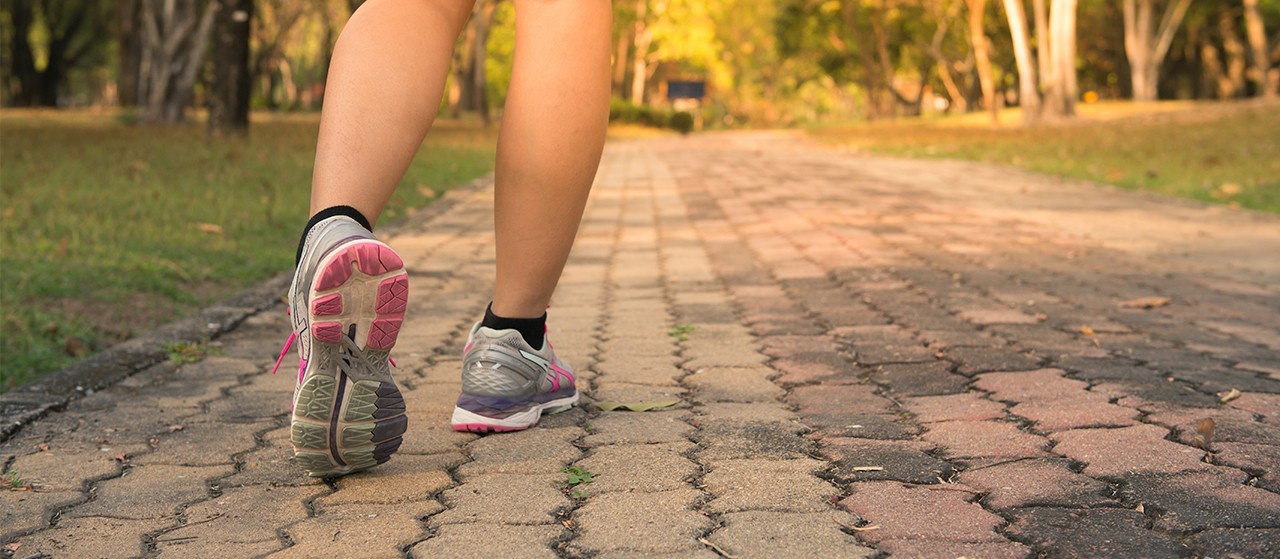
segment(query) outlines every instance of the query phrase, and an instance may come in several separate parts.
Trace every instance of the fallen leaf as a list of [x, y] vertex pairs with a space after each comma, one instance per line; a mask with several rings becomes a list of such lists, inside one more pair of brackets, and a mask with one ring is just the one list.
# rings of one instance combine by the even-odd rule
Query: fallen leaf
[[1048, 317], [1046, 314], [1042, 313], [1036, 313], [1034, 316], [1036, 320], [1042, 322], [1047, 321]]
[[1193, 438], [1192, 442], [1197, 447], [1210, 452], [1214, 436], [1215, 424], [1213, 418], [1205, 418], [1197, 422], [1195, 429], [1197, 434]]
[[114, 457], [115, 460], [122, 463], [127, 462], [129, 458], [127, 453], [125, 454], [119, 454], [115, 456]]
[[175, 425], [170, 425], [169, 424], [168, 429], [170, 432], [181, 431], [185, 429], [185, 425], [177, 424], [173, 424]]
[[1090, 327], [1086, 325], [1080, 326], [1080, 333], [1085, 336], [1092, 337], [1096, 337], [1096, 332]]
[[875, 466], [857, 466], [852, 468], [852, 471], [858, 472], [875, 471], [883, 471], [884, 469], [883, 467]]
[[80, 339], [72, 337], [67, 337], [64, 342], [64, 350], [67, 355], [74, 357], [79, 357], [87, 353], [88, 349], [85, 343]]
[[1238, 389], [1232, 388], [1231, 390], [1224, 393], [1219, 393], [1220, 399], [1219, 397], [1220, 403], [1226, 403], [1239, 398], [1242, 394]]
[[223, 235], [223, 228], [219, 225], [208, 223], [198, 223], [196, 225], [197, 229], [203, 232], [211, 234], [219, 235]]
[[649, 411], [654, 409], [670, 407], [679, 404], [681, 400], [667, 400], [663, 401], [639, 402], [614, 402], [606, 401], [596, 402], [594, 405], [602, 411], [631, 411], [640, 412]]
[[1143, 504], [1139, 503], [1135, 509], [1136, 512], [1143, 513], [1145, 512], [1145, 508], [1144, 508]]
[[1125, 301], [1120, 303], [1120, 306], [1126, 308], [1133, 308], [1148, 309], [1162, 307], [1170, 304], [1171, 300], [1169, 298], [1154, 296], [1149, 297], [1143, 297]]
[[37, 447], [41, 452], [45, 452], [49, 451], [50, 447], [47, 443], [42, 443]]
[[4, 551], [10, 553], [14, 553], [23, 546], [23, 542], [15, 540], [5, 544], [3, 548]]

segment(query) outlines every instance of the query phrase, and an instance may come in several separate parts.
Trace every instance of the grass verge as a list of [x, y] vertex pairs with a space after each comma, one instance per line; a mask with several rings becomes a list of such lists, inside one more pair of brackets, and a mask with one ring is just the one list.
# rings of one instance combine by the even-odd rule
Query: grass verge
[[[306, 219], [318, 115], [255, 115], [248, 141], [208, 141], [202, 126], [168, 127], [135, 127], [112, 115], [83, 112], [0, 111], [0, 282], [0, 316], [5, 334], [0, 338], [0, 392], [6, 391], [83, 356], [191, 312], [292, 267], [297, 237]], [[383, 222], [403, 216], [452, 187], [486, 174], [492, 167], [497, 128], [441, 120], [436, 125], [393, 196]]]
[[962, 159], [1004, 164], [1050, 174], [1275, 213], [1280, 213], [1280, 126], [1280, 104], [1256, 102], [1220, 103], [1173, 102], [1148, 104], [1108, 103], [1081, 106], [1081, 118], [1066, 123], [1023, 128], [1015, 125], [1021, 117], [1014, 110], [1001, 114], [1002, 126], [993, 126], [986, 114], [971, 114], [933, 119], [823, 127], [810, 130], [811, 134], [823, 141], [855, 149], [902, 156]]

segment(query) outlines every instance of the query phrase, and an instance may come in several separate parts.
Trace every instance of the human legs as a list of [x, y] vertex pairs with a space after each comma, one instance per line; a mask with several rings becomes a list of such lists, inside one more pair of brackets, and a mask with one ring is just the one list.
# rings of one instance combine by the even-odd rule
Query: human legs
[[452, 418], [454, 429], [480, 432], [520, 430], [533, 426], [544, 412], [566, 408], [579, 400], [572, 369], [558, 358], [544, 336], [545, 311], [570, 251], [601, 156], [608, 114], [611, 4], [606, 0], [515, 0], [517, 37], [513, 72], [498, 145], [495, 211], [497, 255], [497, 281], [492, 305], [483, 321], [473, 326], [463, 358], [462, 392]]
[[289, 294], [291, 315], [300, 358], [291, 418], [291, 440], [299, 465], [314, 477], [330, 477], [362, 470], [388, 460], [398, 448], [407, 425], [404, 401], [391, 375], [389, 361], [407, 306], [408, 281], [403, 262], [391, 248], [377, 240], [370, 230], [419, 147], [438, 107], [453, 44], [470, 10], [470, 3], [460, 0], [371, 0], [355, 13], [341, 35], [333, 57], [316, 156], [311, 203], [312, 216], [298, 248], [298, 265]]
[[472, 2], [465, 0], [369, 0], [354, 13], [340, 35], [332, 58], [322, 113], [311, 194], [311, 214], [332, 206], [347, 205], [357, 209], [374, 223], [416, 154], [438, 111], [454, 44], [471, 10]]
[[610, 81], [611, 4], [606, 0], [515, 0], [517, 36], [513, 69], [498, 145], [495, 204], [497, 276], [492, 312], [503, 317], [524, 318], [541, 316], [546, 308], [567, 260], [599, 162], [607, 127]]

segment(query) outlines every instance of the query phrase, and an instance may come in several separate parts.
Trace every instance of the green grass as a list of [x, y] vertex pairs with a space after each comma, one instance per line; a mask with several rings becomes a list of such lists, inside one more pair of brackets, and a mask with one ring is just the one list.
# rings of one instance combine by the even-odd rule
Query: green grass
[[[248, 141], [207, 141], [201, 124], [182, 127], [137, 127], [107, 113], [0, 111], [0, 282], [0, 312], [5, 334], [0, 338], [0, 391], [13, 388], [84, 355], [191, 312], [292, 267], [297, 237], [306, 219], [318, 115], [255, 115]], [[492, 167], [496, 129], [440, 120], [394, 195], [383, 224], [423, 205], [445, 190], [487, 173]]]
[[1071, 122], [1027, 128], [1017, 126], [1020, 116], [1015, 110], [1001, 114], [1001, 126], [993, 126], [986, 114], [969, 114], [952, 117], [817, 128], [809, 132], [823, 141], [855, 149], [911, 157], [951, 158], [1005, 164], [1055, 175], [1089, 180], [1113, 185], [1280, 214], [1280, 130], [1280, 105], [1257, 103], [1204, 103], [1172, 102], [1155, 104], [1109, 103], [1081, 106], [1081, 118]]

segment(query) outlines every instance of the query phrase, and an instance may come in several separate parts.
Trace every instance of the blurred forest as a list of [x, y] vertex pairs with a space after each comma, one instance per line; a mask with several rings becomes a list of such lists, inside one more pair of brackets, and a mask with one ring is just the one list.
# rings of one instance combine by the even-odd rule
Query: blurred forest
[[[977, 112], [1019, 106], [1026, 122], [1071, 117], [1076, 103], [1115, 99], [1228, 99], [1275, 96], [1280, 88], [1280, 0], [615, 0], [614, 116], [643, 120], [648, 111], [671, 111], [666, 85], [673, 81], [706, 82], [700, 113], [710, 126], [779, 126], [861, 119], [871, 120], [943, 112]], [[340, 30], [360, 0], [9, 0], [0, 8], [0, 101], [4, 106], [129, 108], [144, 122], [181, 122], [192, 108], [207, 109], [213, 132], [243, 131], [249, 108], [277, 111], [317, 110], [323, 100], [327, 63]], [[476, 0], [472, 18], [458, 40], [442, 116], [477, 115], [486, 121], [500, 116], [512, 60], [515, 12], [512, 0]]]

